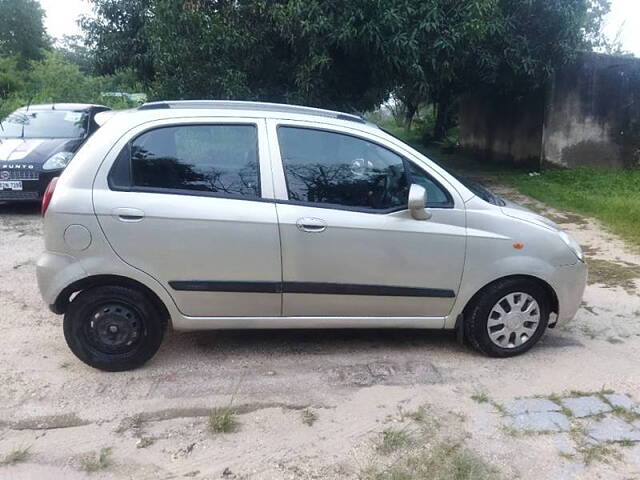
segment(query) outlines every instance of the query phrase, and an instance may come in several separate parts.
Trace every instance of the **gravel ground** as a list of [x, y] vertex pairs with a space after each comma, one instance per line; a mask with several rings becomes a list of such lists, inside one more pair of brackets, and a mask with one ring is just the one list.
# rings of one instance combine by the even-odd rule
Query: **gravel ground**
[[[401, 331], [171, 332], [155, 358], [139, 371], [103, 374], [77, 361], [64, 342], [60, 317], [50, 314], [37, 292], [34, 264], [42, 248], [41, 221], [34, 206], [0, 206], [0, 479], [46, 478], [347, 479], [367, 478], [416, 451], [417, 445], [382, 454], [383, 432], [398, 429], [420, 439], [420, 448], [432, 448], [439, 442], [455, 442], [494, 468], [497, 477], [530, 479], [553, 478], [640, 478], [640, 423], [635, 401], [640, 400], [640, 299], [638, 295], [640, 256], [590, 219], [560, 213], [502, 187], [499, 192], [547, 214], [578, 238], [587, 251], [592, 270], [582, 309], [573, 323], [548, 332], [538, 346], [522, 357], [503, 360], [486, 358], [458, 344], [449, 333]], [[211, 411], [234, 409], [238, 426], [228, 433], [212, 433], [208, 422]], [[518, 399], [546, 406], [539, 411], [528, 411]], [[629, 408], [616, 407], [609, 399], [625, 403]], [[538, 428], [535, 420], [553, 428]]]

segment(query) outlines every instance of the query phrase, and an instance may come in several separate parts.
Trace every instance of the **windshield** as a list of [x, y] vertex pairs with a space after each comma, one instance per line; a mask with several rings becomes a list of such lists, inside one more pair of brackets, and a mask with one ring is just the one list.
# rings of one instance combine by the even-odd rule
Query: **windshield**
[[[442, 168], [454, 177], [475, 195], [487, 202], [497, 206], [505, 206], [506, 202], [499, 196], [495, 194], [490, 190], [479, 183], [452, 171], [448, 168], [443, 167], [440, 163], [430, 159], [432, 161]], [[398, 137], [389, 131], [379, 126], [378, 128], [389, 135], [403, 143], [408, 145], [404, 140]]]
[[88, 114], [84, 111], [37, 110], [29, 111], [25, 109], [21, 109], [9, 115], [0, 123], [0, 136], [8, 138], [77, 138], [82, 137], [86, 134], [88, 125]]
[[446, 170], [468, 189], [477, 196], [485, 201], [494, 205], [501, 206], [505, 206], [506, 204], [504, 200], [499, 196], [494, 193], [489, 189], [485, 187], [479, 183], [449, 170]]

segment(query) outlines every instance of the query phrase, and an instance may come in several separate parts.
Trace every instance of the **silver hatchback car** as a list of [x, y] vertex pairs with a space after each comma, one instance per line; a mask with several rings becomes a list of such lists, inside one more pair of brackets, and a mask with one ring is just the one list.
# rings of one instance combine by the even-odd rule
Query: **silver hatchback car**
[[101, 113], [96, 119], [102, 126], [82, 148], [60, 178], [49, 186], [43, 202], [46, 250], [37, 263], [38, 284], [44, 300], [56, 314], [64, 314], [64, 334], [73, 353], [88, 365], [113, 372], [141, 366], [157, 352], [169, 321], [175, 330], [307, 328], [401, 328], [457, 330], [458, 337], [486, 354], [505, 358], [531, 349], [547, 329], [573, 318], [579, 306], [588, 274], [579, 245], [551, 221], [497, 197], [483, 187], [454, 176], [402, 142], [359, 117], [331, 111], [287, 105], [225, 101], [153, 102], [131, 111]]

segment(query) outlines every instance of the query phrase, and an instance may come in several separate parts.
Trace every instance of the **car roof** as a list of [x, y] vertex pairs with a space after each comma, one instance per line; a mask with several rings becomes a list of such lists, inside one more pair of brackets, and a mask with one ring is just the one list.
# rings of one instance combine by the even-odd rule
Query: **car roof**
[[48, 110], [74, 111], [85, 110], [89, 110], [93, 108], [98, 108], [108, 110], [111, 108], [102, 105], [94, 104], [70, 103], [51, 103], [49, 104], [41, 104], [25, 106], [18, 109], [18, 111], [31, 110], [39, 111]]

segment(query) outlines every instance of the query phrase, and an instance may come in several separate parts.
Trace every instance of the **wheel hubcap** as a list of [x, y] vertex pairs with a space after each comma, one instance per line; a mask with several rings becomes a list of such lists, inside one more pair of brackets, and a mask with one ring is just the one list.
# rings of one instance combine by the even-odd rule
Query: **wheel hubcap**
[[527, 293], [518, 292], [508, 294], [496, 303], [490, 312], [487, 324], [487, 331], [492, 342], [502, 348], [516, 348], [529, 341], [537, 330], [540, 323], [540, 309], [536, 300]]
[[99, 308], [91, 315], [90, 320], [87, 324], [87, 336], [96, 348], [106, 353], [123, 353], [131, 350], [141, 336], [143, 326], [139, 316], [134, 309], [126, 305], [118, 303], [110, 303]]

